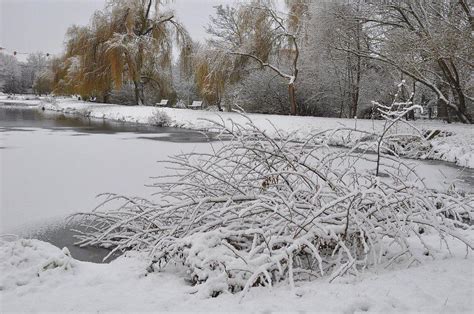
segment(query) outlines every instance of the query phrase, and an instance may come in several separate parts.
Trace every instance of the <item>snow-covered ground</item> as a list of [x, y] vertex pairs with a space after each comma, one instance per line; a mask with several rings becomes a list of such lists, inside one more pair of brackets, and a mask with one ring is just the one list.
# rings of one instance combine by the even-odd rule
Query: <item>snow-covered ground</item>
[[[447, 124], [442, 121], [435, 121], [419, 120], [414, 123], [418, 129], [428, 132], [438, 130], [450, 135], [446, 137], [440, 136], [429, 141], [428, 148], [421, 150], [416, 157], [420, 159], [431, 159], [451, 162], [463, 167], [474, 168], [474, 129], [473, 125], [453, 124]], [[108, 104], [100, 104], [84, 102], [69, 98], [58, 98], [53, 101], [46, 99], [29, 100], [22, 96], [15, 99], [8, 99], [4, 96], [0, 96], [0, 102], [7, 104], [13, 104], [17, 103], [41, 106], [48, 110], [85, 115], [95, 118], [146, 124], [150, 123], [150, 119], [156, 114], [157, 109], [153, 107], [139, 106], [123, 106]], [[247, 114], [256, 126], [267, 131], [270, 136], [278, 136], [278, 132], [294, 133], [301, 138], [314, 133], [329, 129], [342, 128], [355, 128], [359, 130], [370, 132], [379, 132], [383, 127], [384, 121], [327, 118], [311, 117], [298, 117], [275, 115]], [[222, 120], [226, 121], [230, 119], [238, 123], [245, 123], [247, 118], [237, 113], [223, 113], [167, 108], [158, 109], [171, 119], [171, 126], [176, 127], [200, 130], [207, 130], [213, 126], [209, 120]], [[341, 136], [334, 139], [333, 143], [350, 147], [356, 144], [360, 139], [362, 135], [350, 135], [346, 132], [341, 132]], [[409, 131], [405, 128], [398, 130], [402, 133]]]
[[[474, 260], [471, 252], [466, 258], [466, 248], [448, 238], [452, 254], [440, 253], [435, 256], [424, 256], [424, 264], [413, 264], [408, 270], [400, 263], [388, 269], [378, 268], [363, 272], [358, 278], [347, 276], [330, 283], [325, 279], [299, 284], [293, 292], [286, 281], [271, 288], [253, 288], [243, 300], [240, 295], [225, 294], [213, 299], [201, 299], [184, 280], [184, 269], [176, 265], [160, 273], [147, 273], [148, 257], [136, 253], [121, 257], [109, 264], [96, 264], [77, 261], [67, 252], [44, 242], [1, 236], [0, 241], [0, 312], [188, 312], [330, 312], [343, 313], [368, 312], [400, 312], [449, 313], [472, 312], [474, 292]], [[147, 196], [154, 191], [142, 185], [153, 182], [149, 177], [162, 174], [163, 170], [155, 161], [183, 151], [208, 149], [208, 144], [186, 143], [173, 143], [166, 141], [153, 141], [146, 138], [166, 137], [167, 134], [145, 134], [123, 133], [89, 135], [81, 131], [32, 128], [7, 128], [0, 131], [1, 191], [0, 195], [1, 213], [0, 233], [17, 231], [27, 225], [35, 225], [48, 220], [61, 219], [74, 212], [92, 209], [97, 202], [94, 197], [97, 193], [109, 191], [129, 195]], [[349, 120], [251, 115], [262, 126], [271, 132], [270, 123], [266, 119], [291, 131], [303, 126], [302, 132], [336, 126], [340, 122], [355, 123]], [[126, 107], [77, 103], [77, 109], [63, 111], [84, 112], [84, 106], [108, 119], [146, 123], [154, 109], [147, 107]], [[412, 161], [420, 165], [416, 168], [428, 183], [437, 185], [455, 178], [458, 172], [455, 168]], [[197, 118], [217, 118], [215, 113], [196, 111], [164, 109], [176, 123], [180, 121], [190, 128], [206, 128], [210, 124]], [[470, 126], [437, 124], [431, 125], [469, 136]], [[426, 244], [438, 248], [445, 243], [427, 234], [424, 238]], [[244, 119], [236, 114], [222, 114], [223, 118]], [[465, 232], [470, 241], [474, 241], [474, 231]], [[370, 121], [358, 121], [359, 127]], [[418, 246], [419, 254], [423, 256], [423, 248]]]
[[[148, 262], [147, 256], [133, 255], [121, 257], [109, 264], [95, 264], [77, 261], [70, 257], [66, 249], [61, 250], [49, 244], [35, 240], [17, 240], [4, 238], [0, 243], [0, 288], [1, 312], [156, 312], [248, 312], [268, 313], [277, 312], [306, 313], [358, 313], [363, 312], [386, 313], [472, 313], [474, 296], [474, 262], [472, 254], [465, 258], [465, 248], [452, 243], [453, 256], [426, 257], [423, 265], [413, 265], [407, 269], [400, 265], [393, 269], [377, 269], [365, 272], [357, 278], [345, 276], [330, 284], [324, 279], [311, 282], [300, 283], [293, 291], [284, 282], [272, 288], [253, 288], [246, 296], [226, 294], [215, 298], [203, 299], [191, 293], [192, 289], [183, 280], [184, 273], [180, 267], [171, 268], [164, 272], [146, 273]], [[440, 247], [440, 241], [426, 236], [427, 244]], [[470, 239], [474, 239], [472, 231]]]

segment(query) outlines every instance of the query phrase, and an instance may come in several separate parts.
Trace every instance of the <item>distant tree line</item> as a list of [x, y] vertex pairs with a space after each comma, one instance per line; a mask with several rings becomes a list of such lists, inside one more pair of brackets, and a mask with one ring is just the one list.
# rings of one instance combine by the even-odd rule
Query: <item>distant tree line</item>
[[[250, 111], [271, 113], [347, 117], [369, 117], [373, 115], [372, 100], [390, 103], [393, 99], [399, 82], [404, 80], [409, 88], [403, 89], [401, 97], [424, 106], [436, 106], [440, 117], [472, 124], [474, 87], [472, 58], [474, 45], [473, 38], [474, 23], [470, 8], [465, 1], [428, 0], [374, 1], [352, 0], [329, 1], [287, 0], [287, 10], [283, 13], [269, 1], [254, 1], [233, 7], [218, 7], [208, 31], [213, 37], [208, 59], [216, 64], [215, 68], [228, 67], [224, 72], [235, 76], [237, 70], [239, 79], [234, 81], [230, 75], [221, 94], [223, 103], [237, 104]], [[223, 62], [214, 56], [223, 51], [223, 58], [234, 56], [234, 64]]]
[[49, 74], [38, 75], [38, 86], [50, 84], [50, 89], [59, 95], [80, 95], [85, 99], [134, 105], [152, 104], [166, 97], [173, 104], [179, 101], [187, 105], [198, 98], [220, 110], [245, 110], [249, 112], [340, 117], [371, 117], [375, 114], [371, 104], [373, 100], [388, 104], [393, 100], [399, 82], [403, 80], [406, 84], [401, 97], [426, 107], [436, 107], [440, 118], [472, 124], [474, 108], [473, 47], [474, 20], [471, 6], [464, 0], [451, 1], [445, 0], [336, 0], [332, 1], [316, 0], [251, 0], [225, 6], [218, 6], [207, 28], [210, 39], [204, 44], [193, 42], [187, 32], [160, 0], [111, 0], [104, 10], [96, 12], [86, 27], [73, 26], [67, 31], [65, 55], [51, 61]]
[[0, 88], [4, 93], [15, 94], [32, 92], [36, 94], [43, 95], [51, 93], [52, 89], [52, 83], [53, 75], [48, 58], [45, 53], [36, 53], [30, 54], [25, 62], [20, 62], [13, 56], [2, 53], [0, 53]]

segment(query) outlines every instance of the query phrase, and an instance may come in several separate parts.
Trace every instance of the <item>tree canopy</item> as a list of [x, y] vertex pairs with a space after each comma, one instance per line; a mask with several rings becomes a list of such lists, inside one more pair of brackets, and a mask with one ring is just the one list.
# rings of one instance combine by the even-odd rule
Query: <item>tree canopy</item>
[[403, 93], [422, 106], [434, 102], [438, 103], [440, 117], [450, 120], [456, 119], [466, 123], [472, 123], [474, 92], [472, 76], [473, 18], [466, 1], [425, 0], [409, 1], [368, 1], [362, 0], [332, 1], [287, 0], [283, 2], [268, 0], [251, 0], [216, 6], [207, 29], [209, 37], [205, 43], [194, 42], [162, 0], [111, 0], [103, 10], [96, 12], [87, 27], [71, 26], [66, 35], [66, 47], [64, 55], [51, 62], [53, 87], [56, 94], [80, 94], [84, 99], [95, 98], [108, 102], [119, 94], [127, 94], [128, 104], [143, 105], [164, 98], [189, 104], [191, 100], [202, 99], [206, 105], [229, 110], [233, 107], [265, 113], [358, 117], [370, 116], [372, 100], [388, 103], [392, 102], [398, 81], [405, 80], [410, 87]]

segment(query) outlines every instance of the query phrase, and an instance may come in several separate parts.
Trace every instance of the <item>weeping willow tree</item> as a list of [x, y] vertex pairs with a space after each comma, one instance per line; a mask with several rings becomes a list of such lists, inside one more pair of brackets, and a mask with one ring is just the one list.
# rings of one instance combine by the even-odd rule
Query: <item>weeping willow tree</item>
[[112, 33], [109, 27], [107, 15], [103, 12], [97, 11], [91, 20], [91, 25], [84, 27], [73, 26], [67, 31], [66, 48], [65, 53], [61, 59], [57, 60], [53, 67], [54, 77], [54, 90], [56, 94], [79, 94], [85, 99], [93, 97], [99, 98], [106, 103], [112, 87], [111, 81], [112, 77], [110, 64], [108, 63], [107, 48], [105, 44]]
[[189, 36], [185, 29], [176, 21], [173, 12], [163, 10], [163, 0], [114, 0], [109, 3], [109, 9], [111, 13], [110, 25], [113, 30], [113, 36], [106, 42], [108, 59], [111, 66], [112, 79], [116, 88], [120, 88], [125, 81], [133, 82], [134, 88], [136, 105], [145, 105], [144, 84], [150, 82], [157, 85], [164, 90], [170, 85], [166, 73], [160, 73], [159, 69], [171, 70], [173, 43], [178, 46], [183, 58], [187, 58], [190, 53], [190, 43]]
[[222, 109], [220, 100], [225, 88], [225, 73], [219, 68], [213, 68], [212, 60], [207, 57], [211, 56], [211, 51], [206, 51], [196, 56], [194, 69], [195, 73], [195, 82], [197, 89], [199, 93], [203, 99], [207, 104], [216, 104], [221, 112]]
[[85, 27], [73, 26], [68, 30], [66, 42], [66, 52], [54, 69], [55, 77], [54, 82], [56, 94], [79, 94], [85, 97], [100, 97], [106, 103], [113, 88], [120, 90], [125, 83], [134, 85], [135, 105], [145, 105], [144, 85], [148, 84], [159, 90], [162, 95], [172, 91], [170, 74], [172, 62], [172, 55], [174, 44], [178, 47], [183, 60], [188, 59], [192, 51], [189, 36], [185, 29], [176, 21], [172, 12], [164, 10], [164, 3], [160, 0], [111, 0], [103, 11], [97, 11], [92, 18], [90, 24]]
[[300, 31], [302, 27], [305, 32], [307, 30], [305, 29], [306, 23], [305, 23], [308, 18], [309, 6], [311, 0], [285, 0], [285, 3], [288, 9], [288, 16], [287, 21], [289, 29], [294, 32]]
[[92, 35], [88, 40], [89, 49], [84, 53], [83, 64], [83, 73], [82, 88], [83, 92], [89, 91], [93, 93], [95, 97], [100, 97], [106, 104], [112, 90], [112, 82], [111, 84], [112, 75], [111, 66], [108, 61], [107, 48], [106, 42], [113, 34], [113, 30], [109, 26], [110, 24], [109, 19], [106, 13], [99, 11], [94, 14], [94, 15], [91, 21]]
[[242, 61], [230, 58], [229, 59], [226, 53], [220, 50], [211, 48], [204, 48], [197, 46], [193, 53], [191, 68], [194, 74], [194, 82], [199, 93], [203, 100], [208, 104], [217, 106], [220, 112], [222, 109], [222, 101], [226, 91], [227, 87], [237, 82], [242, 78], [244, 69]]
[[236, 7], [224, 6], [217, 7], [216, 16], [211, 18], [211, 24], [207, 31], [213, 36], [211, 44], [218, 49], [236, 57], [241, 65], [245, 66], [252, 61], [257, 63], [261, 69], [269, 69], [287, 81], [291, 115], [297, 115], [296, 90], [295, 85], [297, 81], [299, 72], [298, 64], [300, 52], [299, 47], [304, 31], [302, 27], [304, 19], [304, 15], [307, 10], [307, 0], [287, 0], [287, 13], [279, 12], [273, 1], [269, 0], [254, 0], [247, 3], [241, 4]]
[[54, 84], [54, 92], [57, 94], [79, 94], [84, 96], [92, 94], [84, 90], [83, 84], [85, 69], [85, 52], [89, 50], [90, 46], [91, 30], [87, 27], [71, 26], [66, 33], [66, 50], [63, 56], [53, 62]]

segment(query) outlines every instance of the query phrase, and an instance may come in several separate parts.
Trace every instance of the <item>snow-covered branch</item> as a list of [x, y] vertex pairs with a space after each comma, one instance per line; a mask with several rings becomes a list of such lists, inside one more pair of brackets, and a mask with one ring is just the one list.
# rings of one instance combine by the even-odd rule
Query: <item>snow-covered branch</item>
[[296, 141], [293, 135], [279, 132], [279, 139], [273, 139], [249, 120], [243, 124], [232, 122], [215, 122], [215, 129], [222, 142], [215, 143], [211, 153], [187, 153], [176, 156], [166, 163], [173, 174], [156, 178], [157, 202], [108, 194], [105, 201], [94, 212], [78, 215], [87, 230], [78, 236], [80, 245], [96, 245], [114, 248], [114, 251], [138, 250], [150, 253], [150, 271], [158, 270], [172, 262], [183, 263], [188, 269], [189, 279], [195, 286], [195, 291], [206, 296], [216, 296], [226, 291], [244, 293], [253, 286], [270, 286], [287, 279], [293, 287], [297, 281], [325, 277], [331, 281], [344, 274], [356, 274], [365, 267], [406, 259], [417, 259], [417, 253], [411, 249], [412, 240], [421, 239], [420, 232], [438, 234], [441, 238], [452, 236], [461, 241], [472, 251], [474, 244], [457, 230], [470, 228], [464, 221], [474, 216], [474, 196], [458, 194], [455, 190], [444, 192], [427, 189], [413, 173], [411, 167], [396, 159], [384, 159], [381, 164], [387, 177], [379, 178], [362, 164], [377, 161], [354, 150], [341, 151], [328, 148], [327, 144], [339, 131], [325, 132], [308, 137], [306, 141]]

